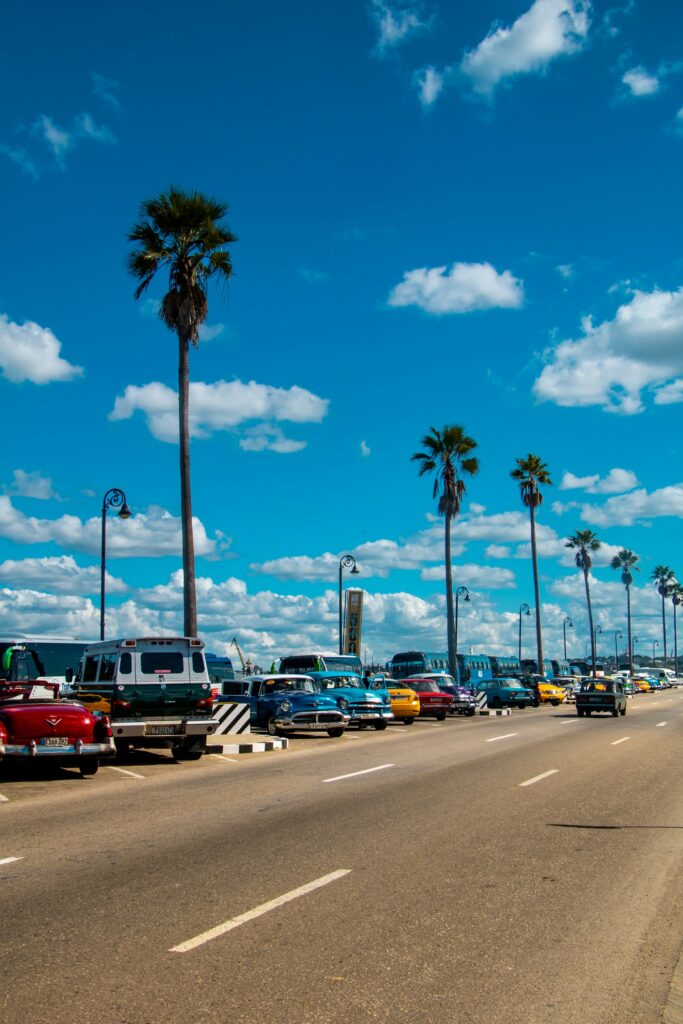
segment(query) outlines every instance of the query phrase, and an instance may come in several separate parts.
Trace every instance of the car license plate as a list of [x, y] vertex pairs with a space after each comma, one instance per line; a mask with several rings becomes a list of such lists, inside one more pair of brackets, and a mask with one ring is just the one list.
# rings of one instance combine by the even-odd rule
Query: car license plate
[[61, 737], [49, 736], [51, 737], [46, 737], [41, 741], [43, 745], [51, 747], [60, 747], [69, 745], [69, 741], [68, 737]]
[[175, 733], [176, 727], [172, 725], [148, 725], [145, 730], [145, 735], [171, 735]]
[[377, 717], [377, 715], [373, 713], [361, 713], [356, 716], [356, 717], [362, 719], [373, 719]]

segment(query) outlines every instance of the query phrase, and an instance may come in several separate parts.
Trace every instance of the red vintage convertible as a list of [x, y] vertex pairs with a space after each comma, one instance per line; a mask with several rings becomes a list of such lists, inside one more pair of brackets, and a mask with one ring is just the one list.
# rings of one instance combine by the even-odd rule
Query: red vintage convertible
[[10, 681], [0, 678], [0, 763], [15, 762], [26, 759], [36, 762], [40, 760], [64, 766], [79, 767], [82, 776], [94, 775], [98, 770], [100, 758], [114, 756], [116, 752], [109, 719], [106, 715], [93, 714], [78, 702], [59, 698], [59, 686], [41, 679], [28, 681]]
[[420, 717], [434, 717], [441, 722], [446, 718], [446, 714], [451, 710], [454, 703], [454, 698], [450, 693], [442, 692], [434, 678], [413, 676], [403, 679], [403, 684], [414, 690], [418, 695], [420, 702]]

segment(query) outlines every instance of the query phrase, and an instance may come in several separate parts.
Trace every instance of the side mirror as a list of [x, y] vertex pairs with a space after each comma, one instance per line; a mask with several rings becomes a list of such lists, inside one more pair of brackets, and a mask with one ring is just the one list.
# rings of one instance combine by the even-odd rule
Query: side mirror
[[74, 677], [74, 673], [73, 669], [69, 667], [65, 671], [65, 682], [69, 684], [73, 682]]

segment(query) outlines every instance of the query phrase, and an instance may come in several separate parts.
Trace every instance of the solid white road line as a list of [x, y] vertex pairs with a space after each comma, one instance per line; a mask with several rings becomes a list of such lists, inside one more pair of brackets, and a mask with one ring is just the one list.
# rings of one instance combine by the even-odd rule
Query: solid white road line
[[656, 724], [656, 727], [663, 727], [667, 725], [668, 723], [665, 721]]
[[534, 784], [559, 772], [556, 768], [545, 772], [530, 779], [520, 784], [519, 783], [520, 788], [529, 786]]
[[0, 865], [4, 865], [16, 862], [24, 858], [20, 857], [12, 856], [13, 857], [8, 857], [0, 859]]
[[328, 783], [343, 780], [361, 775], [372, 773], [381, 770], [395, 766], [394, 764], [385, 764], [379, 766], [343, 775], [322, 780], [324, 783]]
[[139, 779], [144, 779], [146, 776], [112, 765], [105, 766], [110, 769], [118, 772], [127, 776]]
[[627, 736], [612, 742], [611, 745], [618, 745], [630, 740], [631, 737]]
[[518, 733], [513, 733], [511, 734], [506, 734], [488, 739], [485, 741], [489, 743], [492, 742], [496, 742], [508, 738], [514, 737], [518, 735]]
[[184, 953], [216, 938], [289, 902], [324, 886], [350, 873], [350, 869], [340, 869], [315, 880], [229, 920], [189, 940], [171, 948], [170, 952]]
[[233, 763], [239, 763], [237, 759], [231, 758], [221, 754], [212, 753], [207, 756]]

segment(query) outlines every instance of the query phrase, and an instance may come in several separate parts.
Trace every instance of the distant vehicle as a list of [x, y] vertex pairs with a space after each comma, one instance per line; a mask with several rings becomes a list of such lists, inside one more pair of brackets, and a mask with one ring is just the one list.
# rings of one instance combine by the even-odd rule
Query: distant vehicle
[[490, 660], [493, 677], [509, 677], [518, 675], [522, 672], [520, 660], [515, 657], [490, 656]]
[[673, 670], [666, 668], [658, 668], [645, 666], [640, 668], [639, 672], [644, 675], [663, 682], [669, 687], [677, 684], [677, 678]]
[[279, 673], [307, 674], [311, 672], [337, 671], [356, 674], [361, 677], [363, 671], [361, 659], [357, 655], [349, 654], [339, 654], [334, 652], [319, 651], [310, 653], [306, 652], [288, 655], [280, 659]]
[[551, 664], [553, 671], [552, 673], [553, 677], [566, 677], [571, 675], [570, 668], [570, 664], [568, 660], [563, 660], [551, 659]]
[[328, 696], [337, 701], [339, 705], [350, 717], [351, 723], [360, 726], [370, 725], [379, 731], [386, 729], [389, 723], [393, 718], [392, 701], [387, 688], [366, 687], [360, 676], [354, 673], [333, 671], [314, 671], [309, 674], [319, 692]]
[[[75, 672], [84, 649], [90, 641], [71, 638], [29, 634], [23, 635], [7, 634], [0, 638], [0, 658], [2, 662], [1, 676], [8, 679], [29, 681], [33, 679], [42, 678], [51, 683], [59, 685], [61, 693], [66, 689], [65, 679], [67, 670]], [[22, 650], [26, 652], [24, 658], [19, 654]]]
[[147, 748], [171, 748], [175, 759], [196, 760], [206, 751], [206, 736], [215, 732], [216, 724], [211, 717], [213, 702], [201, 639], [176, 637], [142, 637], [103, 641], [88, 645], [83, 653], [74, 682], [74, 696], [89, 708], [107, 709], [111, 718], [114, 737], [118, 754], [126, 754], [131, 746]]
[[393, 679], [404, 679], [409, 676], [416, 676], [426, 672], [449, 672], [448, 654], [444, 652], [406, 651], [394, 654], [387, 667]]
[[607, 679], [604, 684], [603, 688], [598, 688], [598, 684], [591, 680], [583, 680], [580, 691], [576, 695], [576, 709], [578, 717], [589, 716], [594, 712], [609, 712], [615, 717], [626, 715], [627, 700], [620, 682], [617, 680]]
[[420, 703], [420, 717], [435, 717], [439, 722], [444, 720], [453, 702], [453, 698], [450, 694], [442, 692], [434, 678], [422, 677], [409, 677], [404, 680], [405, 684], [417, 693]]
[[273, 736], [296, 732], [326, 732], [331, 737], [341, 737], [349, 723], [348, 707], [343, 700], [338, 701], [329, 695], [320, 694], [312, 678], [304, 675], [275, 673], [251, 675], [238, 681], [228, 681], [224, 688], [230, 692], [228, 699], [250, 705], [250, 722], [265, 729]]
[[229, 657], [216, 655], [212, 653], [205, 653], [205, 659], [211, 687], [212, 696], [216, 699], [223, 691], [223, 686], [226, 681], [231, 681], [235, 679], [234, 669], [231, 661]]
[[0, 680], [0, 762], [33, 762], [42, 761], [65, 767], [78, 767], [82, 776], [94, 775], [98, 770], [100, 758], [114, 757], [116, 753], [108, 716], [90, 713], [82, 704], [72, 700], [59, 699], [59, 684], [40, 680], [36, 682]]
[[[521, 663], [522, 671], [528, 674], [535, 674], [538, 672], [536, 659], [522, 659]], [[547, 677], [551, 677], [554, 673], [553, 665], [551, 659], [543, 659], [543, 668], [542, 672], [538, 673]]]
[[433, 678], [443, 693], [450, 694], [453, 698], [453, 702], [449, 708], [447, 713], [470, 716], [475, 716], [478, 707], [476, 693], [468, 687], [458, 686], [452, 676], [447, 673], [424, 673], [423, 678]]

